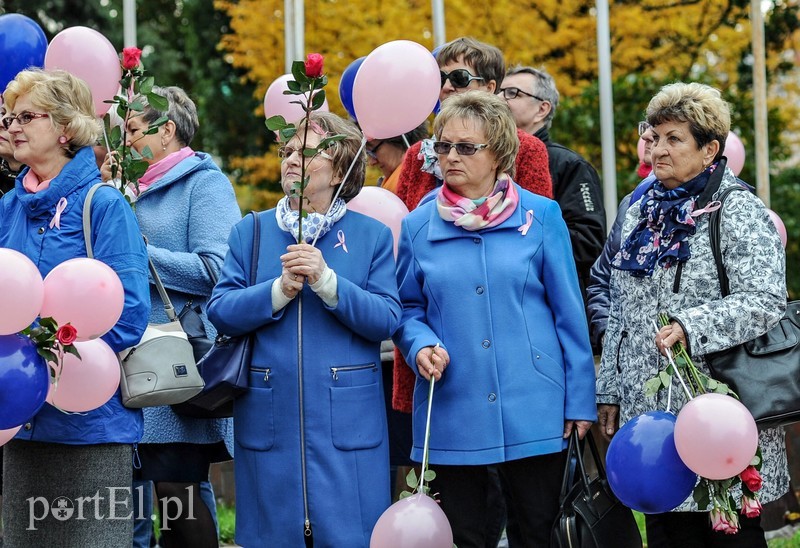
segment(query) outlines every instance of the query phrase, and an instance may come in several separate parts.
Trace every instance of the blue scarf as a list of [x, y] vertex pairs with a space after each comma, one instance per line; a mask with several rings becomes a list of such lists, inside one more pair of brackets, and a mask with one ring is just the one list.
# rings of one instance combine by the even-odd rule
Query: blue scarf
[[713, 164], [693, 179], [672, 190], [666, 188], [658, 180], [641, 201], [639, 223], [622, 245], [611, 264], [617, 269], [629, 271], [634, 277], [651, 277], [657, 265], [666, 268], [689, 259], [691, 255], [688, 238], [696, 232], [695, 220], [692, 216], [697, 198], [705, 187], [717, 164]]

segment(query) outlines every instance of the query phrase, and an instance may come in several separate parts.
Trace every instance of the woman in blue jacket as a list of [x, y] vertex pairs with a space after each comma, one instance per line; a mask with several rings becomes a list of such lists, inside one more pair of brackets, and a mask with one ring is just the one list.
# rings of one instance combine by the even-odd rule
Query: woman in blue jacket
[[479, 90], [454, 96], [444, 101], [434, 126], [435, 148], [445, 181], [436, 198], [414, 210], [403, 221], [398, 257], [398, 283], [403, 309], [402, 323], [394, 338], [417, 377], [414, 395], [414, 460], [422, 461], [429, 378], [436, 378], [432, 407], [429, 461], [437, 475], [431, 486], [450, 522], [458, 548], [485, 546], [488, 465], [495, 464], [508, 489], [523, 537], [533, 546], [547, 546], [558, 503], [567, 437], [575, 427], [582, 437], [596, 417], [594, 406], [594, 368], [584, 309], [566, 226], [556, 202], [527, 192], [512, 181], [514, 161], [519, 144], [510, 110], [503, 99]]
[[[123, 408], [118, 391], [103, 407], [86, 413], [64, 413], [47, 404], [4, 449], [3, 537], [7, 546], [130, 546], [134, 510], [131, 500], [133, 447], [142, 437], [142, 411]], [[0, 203], [0, 246], [22, 252], [37, 265], [43, 277], [64, 260], [87, 256], [82, 226], [82, 210], [88, 190], [101, 180], [92, 147], [100, 132], [89, 88], [84, 82], [63, 71], [21, 71], [3, 93], [8, 112], [3, 120], [15, 148], [15, 159], [29, 166], [18, 175], [15, 189], [5, 195]], [[121, 194], [111, 187], [101, 187], [93, 197], [91, 211], [93, 256], [113, 268], [123, 283], [125, 302], [120, 320], [102, 339], [116, 352], [137, 344], [146, 327], [150, 305], [145, 247], [133, 212]]]
[[[254, 219], [249, 215], [233, 229], [220, 279], [209, 302], [209, 317], [219, 330], [229, 335], [254, 334], [256, 339], [250, 372], [250, 389], [234, 405], [237, 543], [248, 548], [266, 546], [304, 546], [304, 538], [319, 547], [367, 547], [374, 524], [390, 503], [388, 441], [380, 367], [380, 342], [392, 335], [400, 318], [390, 229], [371, 218], [347, 210], [345, 203], [358, 194], [364, 181], [365, 159], [360, 150], [361, 136], [354, 126], [333, 114], [314, 111], [309, 122], [306, 149], [315, 147], [327, 136], [346, 136], [312, 157], [303, 157], [303, 128], [280, 149], [283, 198], [274, 209], [259, 213], [260, 247], [256, 280], [249, 280], [254, 232]], [[300, 201], [294, 190], [301, 177], [303, 161], [308, 179], [303, 201], [302, 242], [298, 244]], [[348, 179], [344, 179], [350, 165], [354, 165]], [[332, 199], [340, 185], [339, 198]]]

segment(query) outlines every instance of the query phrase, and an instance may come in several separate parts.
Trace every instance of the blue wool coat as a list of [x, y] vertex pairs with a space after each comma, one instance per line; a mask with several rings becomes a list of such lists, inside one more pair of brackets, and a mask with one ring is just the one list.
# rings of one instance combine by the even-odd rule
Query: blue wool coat
[[[329, 309], [307, 285], [286, 307], [272, 314], [271, 284], [281, 273], [280, 257], [295, 240], [276, 225], [275, 210], [260, 213], [261, 242], [256, 285], [248, 287], [254, 222], [249, 215], [233, 229], [220, 280], [209, 302], [209, 317], [219, 330], [232, 335], [256, 332], [249, 392], [235, 401], [237, 520], [236, 542], [244, 547], [277, 546], [303, 546], [304, 500], [301, 462], [306, 461], [308, 509], [315, 547], [367, 547], [374, 524], [390, 503], [387, 429], [380, 370], [379, 343], [393, 333], [401, 315], [395, 280], [391, 230], [375, 220], [350, 211], [316, 242], [326, 262], [337, 276], [338, 306]], [[298, 305], [302, 298], [302, 366], [298, 368]], [[346, 246], [337, 246], [340, 231]], [[305, 454], [301, 449], [301, 440], [305, 440]]]
[[[561, 451], [566, 446], [563, 437], [564, 420], [593, 420], [597, 417], [594, 399], [594, 368], [585, 315], [568, 233], [557, 203], [517, 187], [521, 202], [510, 218], [496, 227], [470, 232], [440, 218], [434, 200], [416, 209], [403, 220], [398, 255], [397, 279], [403, 308], [402, 323], [394, 338], [417, 377], [414, 394], [412, 459], [422, 461], [429, 383], [420, 377], [415, 358], [422, 348], [439, 344], [447, 350], [451, 360], [433, 394], [429, 460], [432, 464], [483, 465]], [[534, 219], [525, 236], [519, 231], [531, 210]]]
[[[5, 195], [0, 203], [0, 247], [15, 249], [31, 259], [44, 277], [57, 265], [69, 259], [86, 256], [82, 222], [82, 209], [88, 190], [101, 179], [91, 147], [84, 147], [75, 156], [50, 183], [49, 188], [36, 193], [28, 193], [21, 184], [27, 168], [18, 177], [15, 190]], [[125, 302], [120, 320], [102, 339], [116, 352], [137, 344], [146, 327], [150, 304], [147, 282], [146, 251], [133, 212], [121, 193], [110, 187], [101, 187], [92, 198], [91, 218], [94, 258], [107, 264], [118, 274], [124, 289]], [[34, 418], [22, 428], [16, 437], [20, 439], [80, 445], [104, 443], [135, 443], [142, 437], [142, 414], [140, 410], [123, 408], [118, 390], [110, 401], [96, 410], [80, 414], [65, 414], [46, 403]], [[60, 219], [60, 228], [49, 226], [61, 197], [68, 201]]]
[[[213, 339], [217, 333], [205, 314], [205, 306], [214, 284], [200, 257], [204, 255], [213, 264], [216, 276], [227, 251], [227, 239], [233, 226], [241, 219], [241, 214], [230, 182], [206, 153], [197, 152], [192, 156], [183, 160], [140, 194], [134, 207], [142, 231], [148, 242], [147, 250], [169, 295], [176, 312], [180, 312], [188, 301], [201, 306], [203, 318], [209, 337]], [[210, 443], [225, 440], [232, 455], [232, 419], [196, 419], [176, 415], [168, 406], [144, 408], [145, 417], [143, 443]], [[164, 323], [168, 321], [161, 298], [152, 282], [150, 286], [152, 308], [150, 314], [150, 323]]]

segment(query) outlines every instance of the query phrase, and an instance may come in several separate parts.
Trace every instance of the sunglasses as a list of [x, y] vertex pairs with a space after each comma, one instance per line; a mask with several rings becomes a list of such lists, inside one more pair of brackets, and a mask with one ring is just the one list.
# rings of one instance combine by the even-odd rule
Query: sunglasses
[[440, 70], [441, 80], [441, 87], [443, 87], [448, 79], [454, 88], [466, 88], [474, 80], [484, 80], [483, 77], [473, 75], [466, 69], [456, 69], [448, 73]]
[[433, 148], [436, 153], [440, 155], [448, 155], [453, 147], [455, 148], [458, 155], [463, 156], [469, 156], [473, 155], [478, 151], [488, 146], [488, 144], [477, 144], [464, 142], [454, 143], [443, 141], [437, 141], [433, 143]]
[[515, 87], [509, 87], [498, 90], [498, 94], [503, 96], [504, 99], [508, 100], [516, 98], [520, 94], [524, 96], [530, 97], [538, 100], [541, 102], [545, 102], [544, 99], [536, 95], [531, 94], [520, 89]]
[[371, 158], [374, 160], [377, 160], [377, 150], [383, 145], [385, 141], [380, 141], [378, 144], [371, 149], [365, 149], [366, 154]]
[[280, 158], [284, 160], [290, 158], [294, 154], [299, 152], [302, 156], [306, 156], [307, 158], [319, 156], [328, 160], [332, 160], [332, 157], [324, 151], [319, 151], [319, 152], [314, 149], [310, 148], [305, 149], [307, 154], [303, 155], [301, 149], [285, 146], [283, 146], [278, 149], [278, 154]]
[[23, 113], [2, 118], [2, 125], [7, 131], [15, 120], [21, 125], [27, 125], [35, 119], [42, 118], [48, 118], [50, 114], [42, 113], [37, 113], [26, 111], [21, 112]]

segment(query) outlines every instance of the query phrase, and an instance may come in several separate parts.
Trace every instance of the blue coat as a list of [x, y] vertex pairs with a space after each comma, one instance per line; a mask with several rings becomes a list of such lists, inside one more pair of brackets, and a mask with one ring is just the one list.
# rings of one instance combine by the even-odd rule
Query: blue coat
[[[204, 309], [214, 284], [200, 257], [206, 256], [213, 265], [216, 276], [227, 251], [227, 239], [234, 224], [242, 219], [230, 181], [206, 153], [197, 152], [173, 167], [163, 177], [143, 191], [136, 201], [135, 210], [142, 232], [148, 238], [147, 250], [169, 295], [176, 312], [180, 312], [188, 300]], [[169, 406], [144, 408], [145, 417], [143, 443], [163, 443], [174, 442], [207, 444], [225, 440], [232, 455], [232, 419], [197, 419], [175, 415]], [[164, 323], [168, 321], [162, 301], [152, 283], [150, 289], [151, 304], [150, 323]], [[203, 317], [209, 337], [214, 339], [216, 331], [203, 312]]]
[[[452, 358], [440, 381], [434, 385], [429, 459], [432, 464], [483, 465], [562, 451], [564, 420], [595, 420], [596, 414], [594, 399], [594, 367], [584, 311], [567, 229], [557, 203], [519, 188], [520, 204], [510, 218], [496, 227], [470, 232], [440, 218], [434, 200], [416, 209], [403, 220], [398, 256], [398, 281], [404, 316], [394, 339], [410, 365], [422, 348], [441, 344]], [[422, 461], [429, 383], [411, 366], [417, 377], [413, 406], [414, 441], [412, 459]], [[519, 231], [530, 209], [534, 219], [526, 236]]]
[[[286, 307], [272, 314], [271, 284], [282, 273], [279, 258], [295, 240], [276, 225], [275, 210], [260, 213], [261, 242], [256, 285], [248, 287], [254, 224], [250, 215], [234, 228], [220, 279], [209, 302], [208, 316], [221, 332], [234, 335], [256, 332], [249, 392], [236, 401], [234, 415], [236, 449], [237, 543], [246, 547], [275, 546], [303, 546], [304, 519], [301, 436], [305, 439], [308, 507], [315, 547], [367, 547], [374, 524], [390, 503], [388, 441], [380, 366], [380, 342], [392, 335], [400, 319], [390, 229], [374, 220], [350, 211], [316, 242], [327, 264], [337, 274], [337, 307], [329, 309], [307, 285]], [[298, 367], [298, 305], [302, 298], [302, 367]], [[340, 231], [347, 247], [337, 246]]]
[[[82, 209], [88, 190], [101, 179], [92, 149], [85, 146], [75, 156], [50, 183], [49, 188], [36, 193], [29, 193], [21, 186], [27, 167], [17, 180], [15, 191], [6, 194], [0, 203], [0, 247], [15, 249], [29, 256], [44, 277], [57, 265], [69, 259], [86, 256], [82, 222]], [[120, 320], [102, 339], [115, 351], [120, 351], [137, 343], [145, 329], [150, 308], [147, 274], [146, 250], [133, 212], [121, 193], [111, 187], [101, 187], [94, 196], [91, 210], [93, 249], [95, 258], [109, 265], [118, 275], [124, 287], [125, 303]], [[78, 445], [106, 443], [135, 443], [142, 437], [142, 414], [140, 410], [123, 408], [118, 391], [107, 404], [96, 410], [83, 414], [64, 414], [48, 404], [18, 433], [17, 439], [52, 442]], [[61, 216], [59, 228], [49, 228], [57, 204], [63, 196], [68, 204]]]

